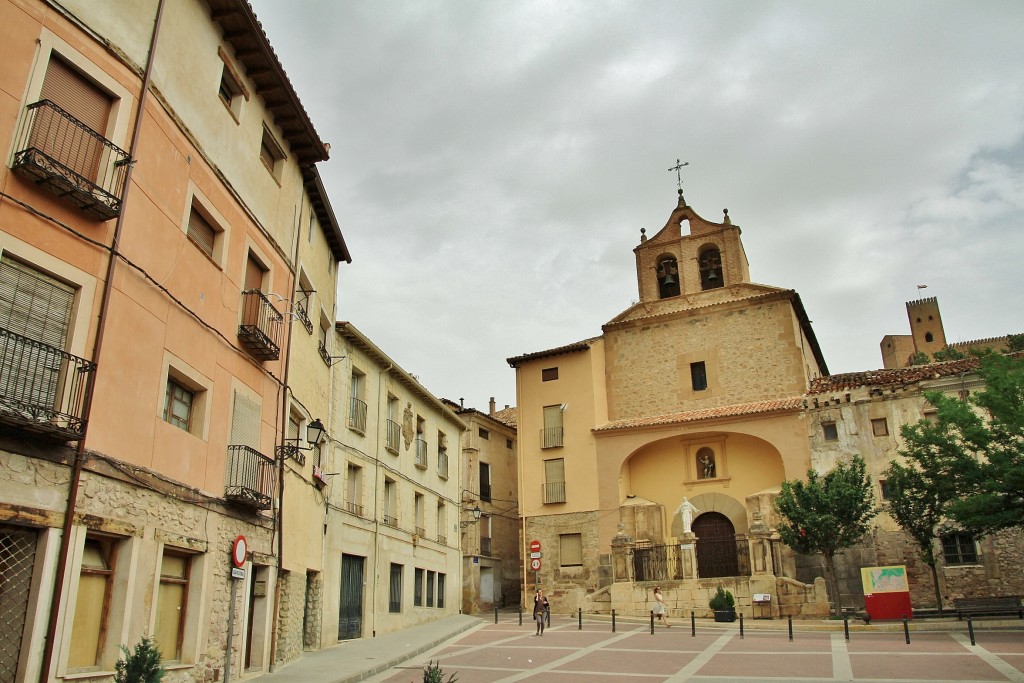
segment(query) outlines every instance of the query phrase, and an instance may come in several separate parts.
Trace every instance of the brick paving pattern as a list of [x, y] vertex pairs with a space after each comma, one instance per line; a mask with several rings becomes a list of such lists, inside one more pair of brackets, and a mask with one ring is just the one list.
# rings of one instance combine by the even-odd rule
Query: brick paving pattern
[[653, 635], [646, 624], [620, 623], [615, 634], [608, 623], [585, 623], [581, 631], [575, 619], [555, 618], [543, 636], [535, 636], [532, 622], [490, 624], [371, 679], [367, 683], [421, 683], [423, 666], [430, 660], [441, 663], [446, 678], [455, 673], [458, 683], [676, 683], [684, 681], [723, 683], [754, 681], [796, 681], [807, 683], [822, 681], [927, 681], [931, 682], [1002, 681], [1024, 683], [1024, 630], [976, 630], [976, 645], [972, 647], [965, 631], [912, 631], [909, 646], [902, 630], [883, 632], [853, 632], [848, 642], [841, 631], [796, 631], [791, 642], [786, 630], [748, 630], [741, 639], [738, 628], [714, 628], [701, 624], [693, 637], [688, 624], [678, 624], [670, 629], [658, 626]]

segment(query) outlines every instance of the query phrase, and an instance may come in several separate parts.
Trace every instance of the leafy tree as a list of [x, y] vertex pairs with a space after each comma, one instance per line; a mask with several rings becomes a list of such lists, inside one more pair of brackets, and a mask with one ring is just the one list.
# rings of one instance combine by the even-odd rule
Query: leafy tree
[[161, 663], [161, 653], [154, 640], [144, 636], [131, 652], [125, 645], [120, 646], [124, 656], [115, 663], [115, 683], [159, 683], [166, 672]]
[[908, 533], [918, 546], [920, 559], [930, 567], [934, 588], [936, 605], [941, 615], [943, 606], [937, 571], [938, 558], [935, 551], [938, 525], [944, 520], [950, 503], [956, 496], [955, 486], [947, 480], [934, 481], [918, 468], [893, 461], [884, 474], [887, 480], [888, 500], [887, 510], [896, 522]]
[[909, 365], [913, 366], [920, 365], [928, 364], [932, 362], [929, 356], [925, 353], [921, 351], [917, 351], [909, 358]]
[[967, 358], [966, 355], [955, 348], [947, 346], [933, 354], [934, 360], [936, 362], [956, 360]]
[[1024, 334], [1009, 334], [1007, 344], [1009, 353], [1024, 351]]
[[870, 483], [864, 461], [859, 455], [848, 462], [841, 462], [823, 476], [812, 469], [807, 472], [807, 481], [784, 481], [774, 504], [782, 519], [777, 527], [783, 542], [798, 552], [808, 554], [821, 554], [824, 559], [827, 585], [834, 598], [834, 614], [841, 615], [841, 597], [834, 559], [837, 553], [856, 544], [868, 530], [868, 522], [879, 512], [874, 508]]
[[985, 384], [985, 389], [964, 399], [952, 397], [936, 392], [925, 392], [925, 397], [937, 410], [935, 424], [923, 422], [903, 427], [904, 448], [899, 452], [921, 471], [926, 479], [938, 485], [955, 487], [955, 498], [950, 501], [948, 515], [966, 530], [978, 536], [1009, 528], [1024, 528], [1024, 358], [989, 352], [980, 354], [977, 372]]

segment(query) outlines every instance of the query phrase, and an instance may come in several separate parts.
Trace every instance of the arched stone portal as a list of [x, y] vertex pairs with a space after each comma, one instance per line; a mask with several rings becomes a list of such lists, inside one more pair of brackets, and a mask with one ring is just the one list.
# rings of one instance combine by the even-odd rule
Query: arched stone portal
[[692, 530], [696, 538], [696, 553], [699, 578], [739, 576], [738, 557], [734, 526], [728, 517], [718, 512], [707, 512], [700, 515], [693, 521]]

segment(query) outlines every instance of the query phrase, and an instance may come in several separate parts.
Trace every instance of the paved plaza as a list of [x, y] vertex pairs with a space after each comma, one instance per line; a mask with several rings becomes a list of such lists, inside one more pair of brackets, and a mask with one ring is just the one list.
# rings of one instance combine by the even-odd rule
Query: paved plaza
[[[506, 621], [496, 624], [488, 620], [443, 644], [365, 680], [371, 683], [421, 683], [423, 666], [430, 660], [441, 663], [446, 678], [456, 673], [458, 683], [589, 683], [606, 681], [618, 683], [673, 683], [683, 681], [726, 683], [733, 681], [1024, 681], [1024, 628], [1011, 622], [975, 622], [976, 645], [972, 646], [965, 622], [936, 622], [932, 631], [927, 623], [914, 624], [909, 645], [901, 624], [852, 628], [848, 641], [840, 624], [797, 624], [791, 641], [785, 622], [748, 623], [742, 638], [737, 624], [721, 625], [699, 619], [694, 637], [689, 621], [677, 622], [670, 630], [659, 625], [652, 636], [647, 623], [618, 623], [614, 634], [608, 622], [585, 622], [581, 631], [577, 620], [558, 616], [542, 637], [534, 635], [534, 626], [527, 618], [522, 626], [503, 615]], [[817, 627], [837, 630], [803, 630]]]

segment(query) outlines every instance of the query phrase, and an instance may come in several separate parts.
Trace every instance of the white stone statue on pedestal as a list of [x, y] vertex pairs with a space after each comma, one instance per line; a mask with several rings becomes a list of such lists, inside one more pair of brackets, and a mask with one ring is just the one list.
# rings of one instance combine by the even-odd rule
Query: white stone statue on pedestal
[[691, 533], [691, 527], [694, 516], [700, 512], [685, 496], [681, 504], [677, 509], [676, 512], [682, 516], [683, 528], [684, 533], [689, 534]]

